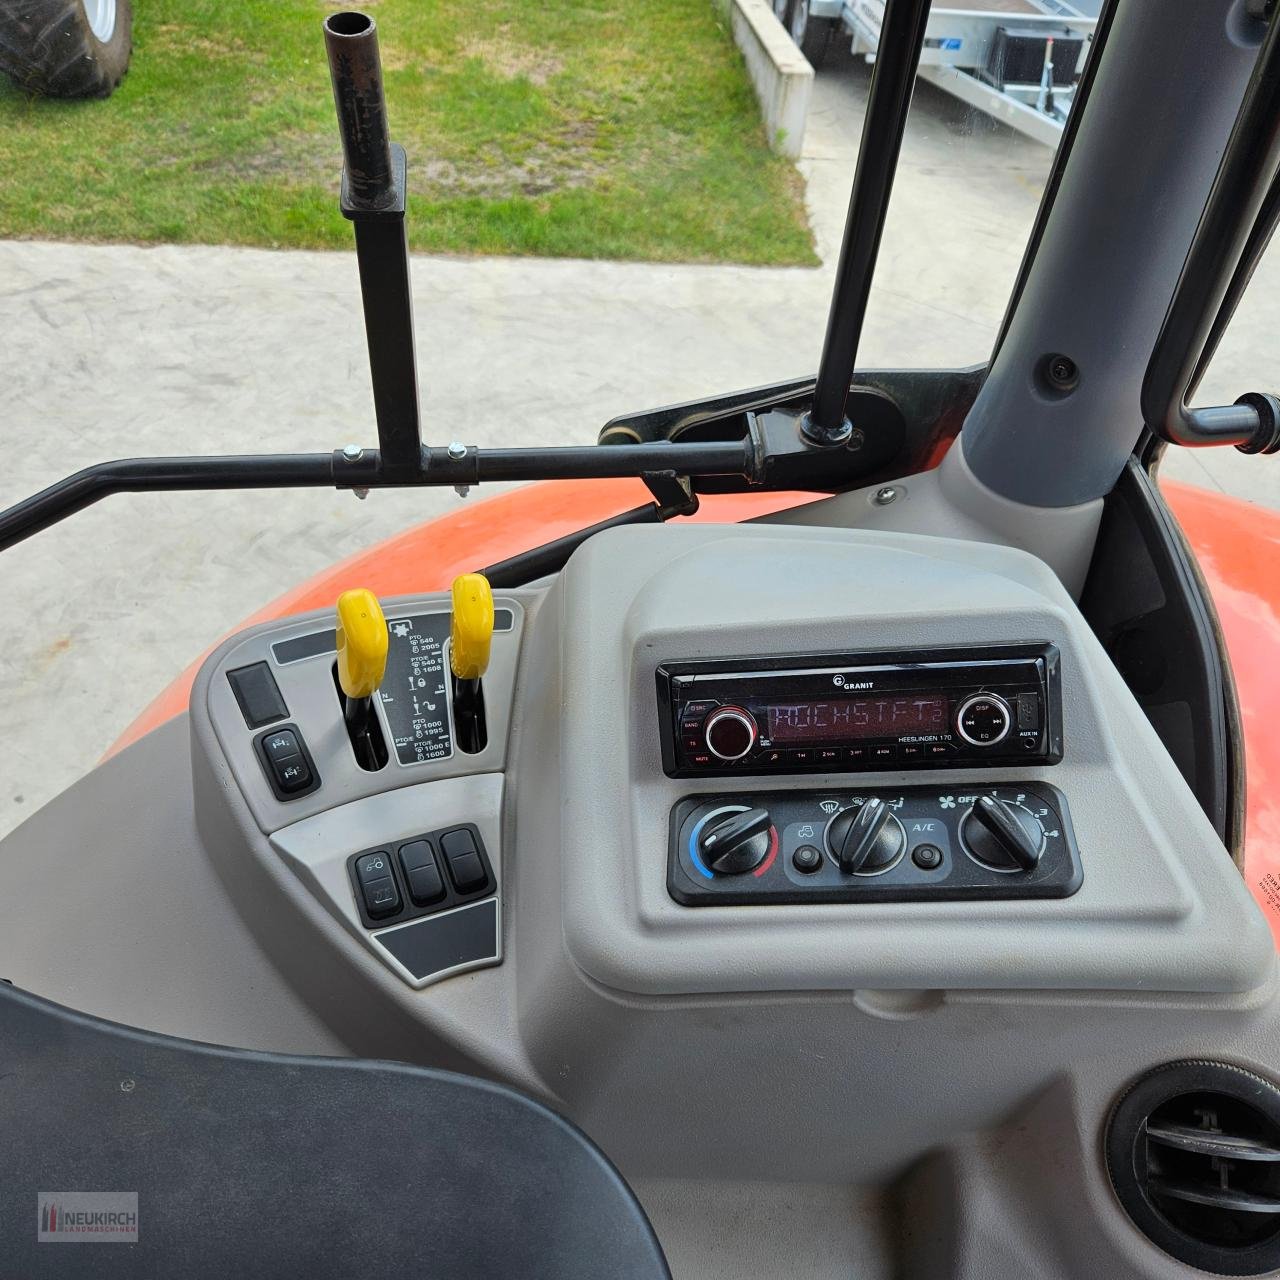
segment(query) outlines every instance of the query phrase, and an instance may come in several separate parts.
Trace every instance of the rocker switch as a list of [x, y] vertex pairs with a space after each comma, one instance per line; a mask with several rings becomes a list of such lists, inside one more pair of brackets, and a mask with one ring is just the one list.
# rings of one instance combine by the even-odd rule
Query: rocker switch
[[389, 854], [382, 850], [362, 856], [356, 863], [356, 873], [368, 915], [373, 918], [380, 918], [396, 914], [400, 909], [401, 904], [399, 892], [392, 876]]
[[485, 886], [487, 876], [472, 834], [465, 830], [455, 830], [442, 835], [440, 842], [448, 864], [450, 876], [458, 893], [471, 893]]
[[418, 840], [399, 846], [399, 857], [410, 897], [416, 906], [425, 906], [437, 902], [444, 898], [446, 891], [430, 842], [426, 840]]

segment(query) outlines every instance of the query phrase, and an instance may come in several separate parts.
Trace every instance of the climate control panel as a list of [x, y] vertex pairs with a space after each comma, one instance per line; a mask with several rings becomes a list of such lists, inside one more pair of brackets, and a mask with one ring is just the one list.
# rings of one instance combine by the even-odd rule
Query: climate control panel
[[683, 798], [671, 811], [668, 857], [668, 889], [673, 899], [685, 906], [748, 905], [812, 902], [899, 901], [1066, 897], [1080, 888], [1082, 870], [1065, 798], [1055, 787], [1036, 781], [953, 787], [937, 786], [824, 791], [737, 793]]

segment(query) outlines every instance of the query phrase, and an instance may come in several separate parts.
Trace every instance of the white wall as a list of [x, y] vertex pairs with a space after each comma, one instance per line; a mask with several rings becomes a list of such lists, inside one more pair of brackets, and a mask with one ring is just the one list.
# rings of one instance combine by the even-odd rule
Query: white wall
[[729, 21], [736, 43], [742, 51], [759, 103], [771, 146], [777, 151], [792, 158], [800, 156], [814, 75], [813, 70], [775, 16], [767, 0], [713, 0], [717, 8]]

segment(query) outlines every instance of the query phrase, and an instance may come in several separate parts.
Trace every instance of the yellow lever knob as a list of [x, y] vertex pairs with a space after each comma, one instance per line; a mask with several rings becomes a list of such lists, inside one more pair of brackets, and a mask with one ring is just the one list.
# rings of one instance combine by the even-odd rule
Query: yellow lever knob
[[383, 678], [388, 651], [388, 633], [386, 621], [377, 596], [369, 589], [359, 588], [343, 592], [337, 603], [337, 625], [336, 642], [338, 678], [343, 693], [350, 699], [367, 699], [377, 690]]
[[489, 664], [491, 643], [494, 626], [494, 609], [492, 592], [489, 582], [482, 574], [470, 573], [455, 577], [452, 588], [451, 665], [454, 676], [460, 680], [475, 680], [483, 677]]

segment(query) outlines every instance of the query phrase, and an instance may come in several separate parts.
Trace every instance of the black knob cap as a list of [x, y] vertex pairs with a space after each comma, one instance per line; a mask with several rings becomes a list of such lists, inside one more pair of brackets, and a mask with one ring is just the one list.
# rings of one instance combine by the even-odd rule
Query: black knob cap
[[1044, 833], [1036, 820], [1025, 810], [994, 797], [980, 796], [962, 822], [961, 831], [967, 849], [976, 860], [995, 870], [1028, 872], [1035, 869], [1044, 850]]
[[877, 798], [870, 798], [859, 807], [843, 810], [833, 818], [827, 829], [827, 843], [842, 872], [849, 874], [867, 874], [887, 868], [901, 856], [906, 840], [902, 827], [885, 802]]
[[767, 856], [771, 841], [771, 820], [768, 810], [753, 808], [745, 811], [728, 814], [707, 824], [699, 835], [698, 850], [705, 864], [715, 873], [725, 875], [741, 874], [754, 870]]
[[731, 762], [741, 759], [749, 753], [757, 741], [758, 733], [756, 722], [751, 713], [742, 708], [734, 706], [723, 706], [713, 710], [707, 718], [703, 728], [704, 740], [709, 751], [722, 761]]

